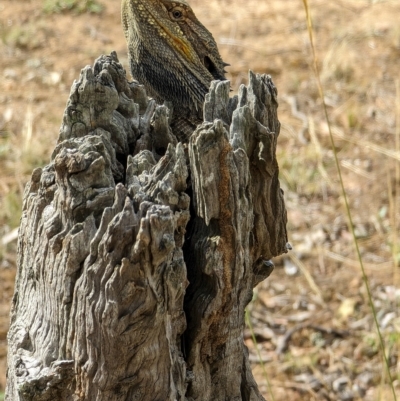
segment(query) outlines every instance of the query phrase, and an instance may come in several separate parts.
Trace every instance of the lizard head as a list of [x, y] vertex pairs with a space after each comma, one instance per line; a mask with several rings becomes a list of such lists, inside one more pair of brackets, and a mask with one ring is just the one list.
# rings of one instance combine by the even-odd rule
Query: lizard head
[[225, 79], [224, 68], [227, 64], [223, 62], [218, 50], [217, 45], [212, 35], [197, 18], [190, 6], [185, 0], [161, 0], [161, 2], [167, 10], [169, 19], [174, 23], [178, 24], [184, 36], [190, 44], [196, 54], [207, 71], [212, 75], [213, 79]]
[[187, 61], [194, 64], [198, 67], [202, 64], [204, 71], [201, 72], [206, 76], [210, 73], [210, 79], [225, 79], [224, 72], [224, 67], [229, 65], [223, 62], [218, 50], [217, 45], [212, 35], [196, 17], [190, 5], [184, 0], [122, 0], [122, 18], [125, 32], [128, 42], [139, 44], [157, 37], [167, 42], [176, 52], [181, 54]]

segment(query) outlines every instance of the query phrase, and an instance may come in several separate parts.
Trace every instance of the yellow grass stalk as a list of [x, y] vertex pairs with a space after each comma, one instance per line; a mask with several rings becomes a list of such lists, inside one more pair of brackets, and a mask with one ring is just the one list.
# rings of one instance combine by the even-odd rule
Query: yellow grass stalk
[[349, 229], [351, 233], [362, 276], [367, 293], [368, 298], [379, 340], [385, 367], [389, 380], [389, 384], [392, 390], [393, 400], [397, 401], [397, 399], [392, 379], [387, 355], [386, 355], [384, 342], [377, 318], [375, 307], [373, 303], [371, 291], [365, 270], [354, 228], [353, 220], [348, 201], [337, 153], [328, 113], [325, 101], [325, 97], [318, 66], [318, 61], [314, 43], [312, 22], [308, 2], [308, 0], [303, 0], [303, 4], [305, 9], [310, 45], [312, 50], [314, 71], [317, 82], [320, 97], [322, 102], [324, 115], [327, 123], [331, 145], [334, 156], [335, 163], [342, 193], [342, 197], [349, 224]]

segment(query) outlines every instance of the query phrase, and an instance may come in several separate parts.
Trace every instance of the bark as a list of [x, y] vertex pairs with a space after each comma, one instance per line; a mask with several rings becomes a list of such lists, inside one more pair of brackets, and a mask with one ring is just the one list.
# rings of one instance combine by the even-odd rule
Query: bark
[[57, 145], [47, 166], [34, 171], [25, 191], [18, 246], [18, 270], [8, 338], [8, 368], [6, 401], [83, 400], [87, 401], [158, 400], [263, 400], [252, 375], [243, 338], [245, 308], [251, 299], [253, 287], [269, 275], [273, 267], [269, 259], [287, 251], [286, 214], [275, 155], [279, 128], [276, 90], [269, 76], [251, 74], [248, 87], [242, 86], [238, 96], [229, 99], [229, 81], [213, 82], [204, 105], [204, 123], [197, 128], [187, 144], [178, 142], [170, 128], [168, 107], [147, 99], [143, 86], [128, 81], [116, 55], [99, 57], [93, 67], [85, 67], [73, 85], [64, 115]]

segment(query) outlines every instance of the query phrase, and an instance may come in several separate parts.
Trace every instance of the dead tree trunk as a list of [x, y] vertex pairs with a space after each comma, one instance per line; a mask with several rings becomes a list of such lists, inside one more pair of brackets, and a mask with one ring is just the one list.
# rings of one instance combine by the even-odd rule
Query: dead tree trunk
[[188, 144], [178, 143], [168, 124], [169, 110], [148, 99], [141, 85], [127, 82], [124, 70], [114, 54], [98, 58], [93, 67], [86, 67], [73, 85], [64, 115], [58, 143], [48, 166], [34, 171], [25, 191], [18, 247], [18, 271], [9, 332], [8, 369], [6, 401], [83, 400], [87, 401], [158, 400], [263, 400], [252, 375], [243, 338], [245, 307], [251, 299], [253, 287], [271, 273], [270, 257], [286, 252], [286, 214], [275, 155], [278, 133], [276, 90], [269, 76], [251, 74], [248, 87], [242, 86], [238, 96], [229, 99], [229, 81], [213, 83], [204, 105], [204, 123], [195, 130]]

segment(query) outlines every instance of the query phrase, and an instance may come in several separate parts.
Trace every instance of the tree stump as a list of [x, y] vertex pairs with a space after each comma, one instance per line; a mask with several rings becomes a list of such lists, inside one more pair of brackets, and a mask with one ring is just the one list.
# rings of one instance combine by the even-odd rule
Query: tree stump
[[148, 99], [142, 85], [128, 81], [116, 53], [96, 59], [93, 67], [85, 67], [73, 85], [64, 115], [57, 145], [47, 167], [35, 169], [25, 191], [18, 245], [18, 270], [8, 338], [8, 367], [6, 401], [83, 400], [87, 401], [164, 400], [263, 400], [252, 375], [243, 339], [245, 306], [251, 301], [253, 287], [269, 275], [273, 266], [269, 259], [287, 251], [286, 214], [275, 154], [280, 125], [277, 116], [277, 92], [269, 76], [250, 73], [250, 85], [241, 87], [238, 96], [229, 99], [229, 81], [213, 82], [204, 103], [204, 123], [197, 127], [187, 143], [178, 142], [170, 128], [168, 108]]

